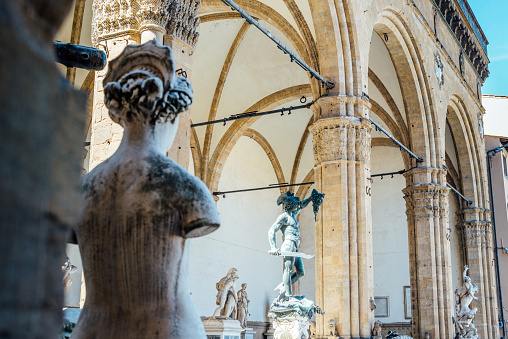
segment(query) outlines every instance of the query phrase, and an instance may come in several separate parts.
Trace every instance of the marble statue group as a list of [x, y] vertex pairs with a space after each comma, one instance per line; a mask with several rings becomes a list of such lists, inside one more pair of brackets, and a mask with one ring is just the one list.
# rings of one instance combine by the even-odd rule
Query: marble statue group
[[208, 319], [235, 319], [239, 321], [242, 328], [247, 328], [248, 308], [249, 301], [246, 289], [247, 289], [247, 283], [241, 283], [241, 289], [237, 291], [235, 283], [239, 278], [238, 271], [236, 268], [231, 268], [224, 277], [219, 280], [216, 284], [217, 293], [216, 298], [216, 303], [217, 307], [212, 316]]
[[474, 300], [479, 300], [474, 296], [478, 291], [478, 286], [472, 284], [471, 279], [467, 274], [468, 266], [466, 265], [463, 272], [463, 286], [455, 290], [455, 316], [454, 318], [456, 334], [455, 339], [478, 339], [477, 329], [472, 322], [478, 310], [476, 307], [471, 310], [470, 305]]
[[236, 289], [235, 282], [238, 278], [237, 269], [235, 268], [231, 268], [226, 275], [216, 285], [217, 290], [216, 303], [218, 306], [211, 317], [216, 318], [228, 318], [237, 319], [238, 310], [237, 305], [238, 301]]

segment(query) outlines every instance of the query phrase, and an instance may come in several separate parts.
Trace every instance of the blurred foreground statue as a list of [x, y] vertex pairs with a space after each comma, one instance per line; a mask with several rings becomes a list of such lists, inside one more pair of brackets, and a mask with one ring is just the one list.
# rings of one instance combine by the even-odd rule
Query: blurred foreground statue
[[175, 68], [171, 49], [153, 40], [141, 45], [130, 45], [115, 59], [111, 61], [104, 82], [105, 102], [112, 120], [124, 128], [123, 138], [117, 152], [82, 178], [83, 212], [75, 231], [82, 259], [87, 291], [85, 304], [72, 338], [205, 338], [203, 326], [190, 297], [187, 272], [188, 254], [186, 239], [205, 235], [219, 228], [219, 220], [215, 202], [205, 184], [165, 155], [172, 143], [178, 126], [178, 114], [189, 108], [193, 98], [191, 86], [187, 79], [174, 76]]
[[78, 212], [79, 183], [86, 114], [85, 110], [86, 100], [85, 96], [72, 88], [56, 67], [53, 46], [54, 37], [72, 5], [73, 0], [1, 0], [0, 6], [0, 165], [0, 338], [57, 338], [60, 330], [62, 321], [63, 291], [61, 266], [65, 259], [65, 245], [68, 232]]

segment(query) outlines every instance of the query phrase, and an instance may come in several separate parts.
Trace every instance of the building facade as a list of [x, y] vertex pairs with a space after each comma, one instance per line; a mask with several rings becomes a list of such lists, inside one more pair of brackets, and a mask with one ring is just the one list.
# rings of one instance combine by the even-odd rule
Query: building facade
[[[300, 216], [302, 238], [301, 251], [315, 255], [315, 261], [305, 261], [306, 274], [297, 287], [327, 313], [316, 316], [316, 337], [327, 338], [331, 322], [340, 338], [369, 338], [375, 319], [407, 329], [413, 337], [450, 338], [454, 336], [455, 288], [461, 286], [463, 265], [469, 265], [471, 280], [479, 286], [475, 325], [481, 338], [498, 338], [498, 305], [485, 152], [482, 125], [481, 85], [488, 75], [487, 41], [466, 0], [379, 0], [370, 2], [357, 0], [239, 0], [235, 2], [334, 86], [326, 86], [303, 70], [258, 30], [219, 0], [189, 0], [176, 2], [150, 1], [77, 0], [75, 12], [62, 31], [62, 42], [89, 43], [105, 51], [110, 61], [128, 44], [139, 43], [155, 38], [173, 48], [178, 71], [191, 79], [196, 99], [189, 113], [180, 120], [179, 136], [168, 154], [207, 184], [212, 193], [282, 184], [313, 183], [294, 187], [298, 196], [305, 199], [314, 187], [327, 195], [315, 222], [313, 212], [304, 210]], [[190, 268], [192, 297], [202, 317], [213, 314], [216, 282], [232, 267], [237, 267], [241, 282], [249, 283], [250, 321], [266, 322], [266, 314], [282, 274], [278, 258], [268, 256], [267, 231], [281, 211], [275, 202], [285, 188], [237, 193], [215, 194], [223, 226], [217, 232], [192, 242]], [[88, 122], [89, 152], [84, 161], [90, 170], [113, 153], [121, 140], [123, 130], [112, 122], [103, 103], [102, 79], [107, 71], [83, 73], [68, 71], [68, 78], [91, 95]], [[250, 117], [224, 123], [192, 127], [196, 123], [223, 119], [234, 114], [283, 108], [285, 114]], [[409, 149], [418, 159], [410, 156], [371, 123], [371, 119]], [[461, 193], [463, 199], [450, 191], [449, 185]], [[372, 310], [371, 299], [377, 301], [378, 309]]]

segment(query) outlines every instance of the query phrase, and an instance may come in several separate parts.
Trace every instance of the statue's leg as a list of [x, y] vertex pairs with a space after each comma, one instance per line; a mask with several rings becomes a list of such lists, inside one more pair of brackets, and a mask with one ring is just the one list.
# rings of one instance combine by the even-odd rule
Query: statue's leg
[[284, 267], [283, 282], [286, 293], [286, 296], [290, 296], [292, 295], [291, 284], [291, 273], [293, 269], [293, 267], [294, 257], [284, 257]]
[[234, 297], [230, 294], [228, 293], [227, 301], [226, 302], [224, 307], [225, 313], [224, 311], [224, 316], [227, 316], [225, 317], [236, 319], [236, 318], [234, 315], [232, 316], [233, 311], [235, 306], [235, 302]]
[[215, 309], [213, 316], [212, 314], [212, 318], [218, 317], [220, 314], [221, 306], [218, 306], [216, 310]]
[[226, 301], [227, 295], [229, 294], [223, 292], [220, 298], [220, 303], [216, 310], [215, 310], [213, 315], [212, 316], [212, 317], [216, 317], [220, 316], [220, 311], [224, 308]]
[[292, 274], [291, 279], [291, 283], [294, 284], [299, 278], [303, 277], [305, 273], [304, 271], [304, 267], [302, 258], [298, 257], [296, 257], [294, 262], [295, 272]]

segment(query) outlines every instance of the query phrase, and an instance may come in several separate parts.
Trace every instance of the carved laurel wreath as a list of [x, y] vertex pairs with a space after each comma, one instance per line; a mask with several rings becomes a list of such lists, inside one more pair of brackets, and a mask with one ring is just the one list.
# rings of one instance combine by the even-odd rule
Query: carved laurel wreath
[[130, 123], [138, 121], [152, 125], [163, 122], [174, 120], [178, 114], [189, 109], [193, 99], [193, 93], [191, 84], [185, 77], [176, 77], [173, 85], [164, 87], [162, 80], [146, 70], [136, 70], [126, 74], [117, 82], [108, 82], [104, 88], [105, 100], [105, 104], [109, 111], [110, 116], [112, 120], [120, 124], [124, 121]]

